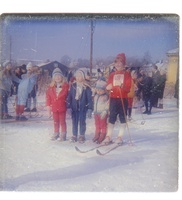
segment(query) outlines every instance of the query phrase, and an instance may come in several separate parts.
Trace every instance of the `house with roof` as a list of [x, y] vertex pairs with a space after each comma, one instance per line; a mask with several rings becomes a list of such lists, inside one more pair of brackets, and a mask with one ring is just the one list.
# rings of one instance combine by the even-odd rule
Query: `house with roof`
[[175, 84], [177, 79], [178, 79], [179, 75], [179, 48], [178, 48], [171, 50], [167, 52], [168, 61], [167, 68], [167, 83], [171, 84]]

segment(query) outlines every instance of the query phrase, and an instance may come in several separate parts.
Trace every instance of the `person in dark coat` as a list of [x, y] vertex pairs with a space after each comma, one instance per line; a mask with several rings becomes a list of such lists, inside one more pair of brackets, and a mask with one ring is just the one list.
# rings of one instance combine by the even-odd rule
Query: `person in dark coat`
[[22, 80], [15, 76], [15, 75], [12, 71], [12, 65], [10, 61], [7, 61], [3, 63], [3, 68], [0, 72], [0, 91], [1, 109], [1, 119], [11, 119], [12, 117], [13, 116], [9, 115], [8, 108], [8, 100], [11, 93], [11, 89], [13, 85], [13, 81], [17, 83], [21, 83], [19, 82]]
[[150, 108], [148, 114], [151, 114], [152, 107], [157, 107], [159, 95], [160, 87], [160, 80], [161, 76], [157, 66], [155, 65], [153, 66], [152, 77], [153, 81], [152, 82], [152, 86], [150, 102]]
[[151, 77], [148, 75], [144, 77], [143, 80], [142, 93], [142, 97], [144, 102], [145, 108], [145, 112], [144, 110], [143, 114], [151, 114], [150, 106], [149, 108], [152, 92], [152, 87], [153, 81], [152, 77]]
[[166, 72], [165, 71], [161, 69], [160, 72], [159, 88], [158, 99], [159, 97], [159, 104], [158, 108], [164, 109], [163, 108], [163, 98], [165, 86], [166, 80]]
[[73, 136], [72, 136], [70, 141], [73, 142], [77, 142], [78, 132], [78, 127], [80, 128], [79, 133], [80, 134], [78, 140], [81, 144], [82, 143], [85, 141], [86, 123], [86, 115], [88, 111], [88, 115], [90, 118], [92, 113], [93, 107], [92, 92], [90, 87], [86, 82], [85, 74], [83, 70], [79, 69], [75, 74], [76, 82], [72, 83], [72, 84], [69, 91], [67, 101], [67, 107], [71, 109], [72, 121], [72, 132]]

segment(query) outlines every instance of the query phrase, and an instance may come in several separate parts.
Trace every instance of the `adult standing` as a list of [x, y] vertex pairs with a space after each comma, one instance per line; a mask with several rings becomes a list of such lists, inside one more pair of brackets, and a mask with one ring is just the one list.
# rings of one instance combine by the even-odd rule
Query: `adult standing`
[[152, 71], [152, 80], [153, 78], [152, 88], [151, 93], [152, 91], [150, 102], [150, 108], [148, 114], [151, 114], [152, 107], [157, 107], [159, 95], [160, 87], [160, 73], [157, 66], [155, 65], [154, 64]]
[[151, 114], [150, 105], [149, 107], [152, 93], [151, 90], [152, 92], [152, 87], [153, 81], [152, 77], [151, 77], [147, 74], [146, 76], [142, 77], [143, 79], [142, 93], [142, 97], [144, 102], [145, 108], [145, 112], [144, 110], [143, 114]]
[[3, 63], [3, 68], [0, 72], [0, 91], [1, 109], [1, 119], [11, 119], [12, 117], [8, 112], [8, 97], [10, 96], [12, 87], [13, 85], [13, 81], [20, 83], [21, 80], [13, 74], [12, 69], [12, 65], [10, 61], [7, 61]]
[[161, 69], [160, 72], [159, 89], [159, 95], [158, 93], [159, 102], [159, 106], [158, 107], [162, 109], [163, 109], [163, 99], [165, 86], [166, 80], [166, 73], [164, 69]]

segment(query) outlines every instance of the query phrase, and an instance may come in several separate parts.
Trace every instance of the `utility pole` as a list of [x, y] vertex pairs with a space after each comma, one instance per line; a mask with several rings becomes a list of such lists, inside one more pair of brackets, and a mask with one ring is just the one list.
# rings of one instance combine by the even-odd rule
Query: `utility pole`
[[12, 58], [12, 54], [11, 56], [12, 52], [12, 39], [10, 35], [10, 41], [9, 54], [9, 59], [11, 63]]
[[92, 73], [93, 61], [93, 38], [94, 28], [93, 21], [91, 18], [91, 30], [90, 35], [91, 33], [90, 37], [91, 35], [90, 40], [90, 73], [92, 77]]

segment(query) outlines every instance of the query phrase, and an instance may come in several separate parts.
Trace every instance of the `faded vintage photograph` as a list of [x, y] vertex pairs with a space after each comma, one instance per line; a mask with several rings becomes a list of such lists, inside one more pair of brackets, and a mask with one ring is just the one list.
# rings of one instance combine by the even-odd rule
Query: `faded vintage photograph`
[[66, 192], [178, 192], [179, 106], [179, 16], [175, 14], [74, 14], [66, 14], [10, 13], [0, 15], [1, 32], [0, 37], [0, 99], [1, 103], [0, 136], [0, 191], [11, 191]]

